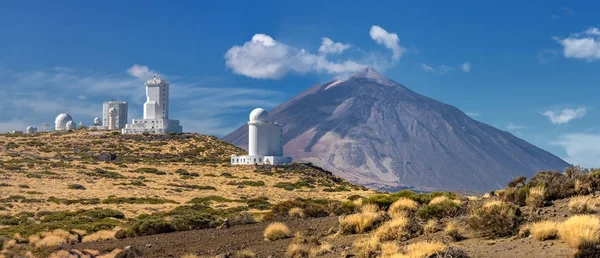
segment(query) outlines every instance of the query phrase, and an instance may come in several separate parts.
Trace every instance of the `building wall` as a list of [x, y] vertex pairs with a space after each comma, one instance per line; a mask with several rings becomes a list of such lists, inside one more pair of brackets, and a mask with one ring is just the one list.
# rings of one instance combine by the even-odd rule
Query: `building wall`
[[144, 105], [144, 114], [143, 119], [168, 119], [168, 113], [169, 91], [169, 84], [162, 82], [159, 84], [146, 84], [146, 92], [147, 100]]
[[103, 105], [103, 116], [102, 125], [107, 128], [108, 128], [109, 121], [108, 112], [110, 108], [114, 108], [117, 110], [116, 123], [116, 128], [119, 129], [124, 128], [127, 123], [128, 117], [128, 104], [127, 102], [117, 101], [110, 101], [108, 102], [104, 102]]

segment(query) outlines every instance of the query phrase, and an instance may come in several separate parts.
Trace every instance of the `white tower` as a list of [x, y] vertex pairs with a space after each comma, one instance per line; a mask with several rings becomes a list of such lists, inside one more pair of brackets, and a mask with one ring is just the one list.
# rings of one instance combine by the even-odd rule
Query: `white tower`
[[144, 110], [143, 119], [168, 119], [169, 93], [169, 82], [162, 80], [155, 74], [153, 79], [146, 81], [146, 92], [147, 100], [144, 105]]
[[127, 122], [128, 103], [124, 101], [118, 101], [114, 99], [110, 101], [103, 103], [103, 120], [102, 125], [106, 130], [109, 126], [109, 109], [116, 109], [115, 118], [115, 128], [109, 130], [124, 128]]
[[269, 121], [269, 116], [267, 111], [261, 108], [255, 108], [250, 114], [248, 124], [249, 129], [248, 140], [248, 156], [239, 156], [233, 155], [231, 158], [231, 163], [236, 165], [249, 164], [272, 164], [272, 165], [289, 163], [293, 160], [289, 157], [283, 156], [283, 148], [282, 127], [275, 123]]
[[110, 108], [108, 112], [108, 130], [113, 130], [117, 129], [116, 125], [116, 121], [117, 111], [115, 108]]

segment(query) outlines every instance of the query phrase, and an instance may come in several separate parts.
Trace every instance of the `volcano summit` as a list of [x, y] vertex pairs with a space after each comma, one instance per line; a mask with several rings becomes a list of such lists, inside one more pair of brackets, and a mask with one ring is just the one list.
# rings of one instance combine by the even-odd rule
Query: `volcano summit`
[[[316, 85], [270, 111], [270, 118], [283, 126], [284, 151], [296, 161], [311, 162], [353, 182], [374, 188], [393, 190], [408, 188], [423, 190], [464, 190], [485, 191], [504, 187], [508, 181], [517, 176], [531, 176], [539, 170], [561, 170], [570, 165], [559, 158], [508, 133], [472, 119], [455, 107], [418, 94], [380, 74], [371, 68], [366, 68], [355, 73], [347, 80], [335, 80], [322, 85]], [[247, 148], [248, 136], [248, 126], [242, 126], [223, 139], [243, 148]]]

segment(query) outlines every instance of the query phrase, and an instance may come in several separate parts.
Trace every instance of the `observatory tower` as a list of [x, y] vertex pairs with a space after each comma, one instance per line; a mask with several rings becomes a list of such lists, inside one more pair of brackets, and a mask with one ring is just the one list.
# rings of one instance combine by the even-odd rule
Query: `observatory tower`
[[143, 119], [133, 119], [131, 124], [127, 124], [122, 130], [122, 134], [150, 133], [161, 134], [172, 132], [181, 133], [183, 130], [178, 120], [173, 120], [169, 119], [169, 83], [166, 81], [161, 79], [154, 75], [153, 79], [146, 81], [146, 94], [147, 100], [144, 104], [144, 108]]
[[[114, 99], [110, 101], [103, 103], [103, 119], [102, 124], [104, 128], [110, 130], [114, 130], [124, 128], [127, 122], [128, 107], [128, 103], [124, 101], [118, 101]], [[112, 129], [109, 124], [110, 116], [109, 111], [114, 108], [115, 114], [112, 115], [115, 120]]]
[[282, 127], [279, 125], [270, 121], [269, 116], [267, 111], [261, 108], [255, 108], [250, 114], [248, 123], [249, 135], [248, 156], [240, 156], [232, 155], [231, 159], [231, 163], [235, 165], [250, 164], [250, 165], [259, 164], [272, 164], [272, 165], [289, 163], [293, 160], [289, 157], [283, 156], [283, 148]]

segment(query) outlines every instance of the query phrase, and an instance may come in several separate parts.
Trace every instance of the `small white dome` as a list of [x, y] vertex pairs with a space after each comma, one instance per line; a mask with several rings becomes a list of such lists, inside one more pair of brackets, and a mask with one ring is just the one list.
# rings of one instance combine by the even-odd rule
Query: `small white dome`
[[62, 113], [58, 115], [55, 120], [55, 124], [66, 125], [66, 123], [73, 120], [71, 116], [69, 114], [65, 113]]
[[250, 113], [249, 120], [251, 122], [267, 122], [269, 119], [269, 115], [267, 111], [261, 108], [256, 108]]
[[99, 125], [101, 122], [99, 117], [95, 117], [93, 121], [94, 125]]
[[34, 127], [33, 126], [29, 126], [25, 129], [28, 131], [33, 129]]

